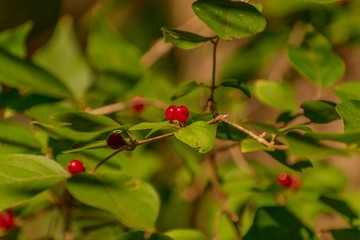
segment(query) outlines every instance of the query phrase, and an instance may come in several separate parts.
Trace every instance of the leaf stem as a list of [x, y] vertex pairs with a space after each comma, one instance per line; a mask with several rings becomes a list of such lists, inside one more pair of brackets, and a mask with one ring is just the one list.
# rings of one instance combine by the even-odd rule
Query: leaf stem
[[220, 38], [216, 38], [210, 42], [214, 43], [213, 44], [213, 49], [212, 60], [213, 60], [212, 65], [211, 88], [210, 86], [211, 91], [210, 96], [208, 99], [207, 104], [207, 108], [208, 108], [214, 117], [216, 114], [215, 98], [214, 95], [216, 87], [215, 85], [216, 75], [216, 64], [217, 64], [216, 60], [218, 41], [219, 43]]

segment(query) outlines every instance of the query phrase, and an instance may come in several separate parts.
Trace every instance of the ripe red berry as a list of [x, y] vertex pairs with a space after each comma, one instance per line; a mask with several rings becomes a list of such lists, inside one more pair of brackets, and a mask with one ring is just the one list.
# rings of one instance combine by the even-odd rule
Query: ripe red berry
[[299, 178], [298, 177], [294, 177], [293, 179], [292, 177], [292, 182], [290, 188], [294, 190], [298, 190], [301, 186], [301, 182]]
[[3, 229], [10, 229], [14, 227], [14, 216], [11, 210], [7, 210], [0, 213], [0, 230]]
[[169, 120], [171, 122], [175, 120], [177, 120], [175, 116], [175, 114], [176, 106], [174, 105], [172, 105], [168, 107], [165, 112], [165, 115], [168, 121]]
[[132, 111], [136, 113], [138, 113], [144, 110], [146, 106], [146, 103], [143, 97], [139, 96], [135, 96], [132, 100], [131, 107]]
[[283, 172], [279, 174], [277, 178], [278, 183], [282, 186], [282, 187], [287, 188], [291, 187], [293, 181], [292, 177], [287, 173]]
[[72, 174], [76, 174], [80, 173], [85, 172], [86, 169], [83, 163], [79, 160], [73, 159], [75, 160], [71, 160], [68, 164], [68, 171]]
[[122, 147], [123, 146], [128, 145], [128, 144], [120, 133], [116, 132], [113, 132], [108, 136], [106, 141], [109, 148], [110, 147], [112, 149], [118, 149]]
[[187, 120], [189, 116], [189, 112], [188, 108], [182, 105], [180, 105], [176, 107], [175, 112], [175, 119], [180, 122], [185, 123]]

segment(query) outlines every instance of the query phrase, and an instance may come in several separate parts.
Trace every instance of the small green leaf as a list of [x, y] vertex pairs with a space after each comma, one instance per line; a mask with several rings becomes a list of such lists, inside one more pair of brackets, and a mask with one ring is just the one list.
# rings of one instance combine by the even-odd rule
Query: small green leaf
[[[151, 234], [151, 236], [147, 236], [148, 234], [149, 233], [141, 232], [127, 232], [129, 233], [124, 233], [117, 237], [110, 239], [113, 240], [177, 240], [163, 234], [157, 233]], [[190, 238], [189, 240], [191, 240]]]
[[201, 231], [192, 229], [175, 229], [173, 230], [172, 230], [165, 232], [166, 235], [170, 237], [174, 240], [205, 240], [206, 238], [204, 234]]
[[64, 155], [66, 153], [71, 153], [83, 151], [93, 149], [104, 148], [108, 148], [108, 146], [105, 140], [101, 140], [103, 141], [90, 142], [92, 143], [87, 144], [84, 146], [77, 148], [65, 151], [63, 151]]
[[1, 32], [0, 35], [0, 48], [6, 49], [6, 50], [10, 52], [14, 55], [18, 57], [22, 58], [25, 56], [26, 52], [25, 45], [26, 37], [31, 29], [32, 28], [32, 24], [31, 22], [27, 22], [23, 24], [14, 28], [11, 28]]
[[0, 155], [0, 193], [1, 197], [0, 202], [0, 211], [12, 207], [16, 206], [44, 191], [51, 187], [57, 183], [64, 180], [69, 177], [69, 174], [58, 164], [53, 160], [40, 156], [21, 154], [6, 154], [4, 155]]
[[[250, 229], [244, 237], [244, 240], [264, 239], [268, 240], [291, 239], [313, 239], [314, 234], [302, 224], [300, 220], [285, 208], [281, 207], [262, 207], [257, 210], [253, 223]], [[309, 238], [304, 238], [302, 234], [306, 234]]]
[[235, 141], [239, 141], [244, 139], [247, 138], [247, 135], [241, 131], [234, 127], [226, 123], [220, 122], [218, 125], [216, 136], [219, 139], [230, 140]]
[[176, 129], [175, 125], [169, 122], [170, 121], [165, 121], [163, 122], [143, 122], [136, 125], [130, 127], [128, 130], [132, 131], [141, 130], [154, 130], [152, 129], [161, 130], [165, 130]]
[[254, 35], [264, 30], [266, 26], [266, 22], [264, 18], [257, 8], [247, 3], [239, 1], [221, 0], [199, 0], [194, 2], [192, 6], [194, 13], [222, 39], [241, 38]]
[[269, 150], [269, 148], [263, 145], [257, 141], [252, 139], [246, 139], [241, 142], [241, 150], [243, 153], [252, 152], [256, 151]]
[[155, 231], [155, 223], [159, 212], [160, 204], [159, 198], [156, 192], [149, 184], [138, 179], [132, 178], [120, 173], [111, 174], [109, 171], [103, 174], [97, 172], [96, 174], [78, 174], [69, 179], [68, 184], [68, 189], [73, 196], [80, 201], [90, 206], [95, 207], [110, 212], [123, 224], [134, 229], [146, 231]]
[[189, 82], [188, 82], [184, 85], [181, 86], [171, 98], [172, 102], [173, 101], [179, 98], [187, 95], [199, 87], [203, 85], [196, 82], [192, 81]]
[[175, 132], [175, 137], [185, 143], [194, 148], [200, 153], [205, 153], [209, 151], [214, 147], [216, 134], [217, 124], [207, 124], [206, 122], [198, 121], [184, 128], [181, 128], [176, 134]]
[[338, 212], [343, 215], [349, 218], [351, 222], [354, 219], [358, 218], [359, 216], [347, 203], [342, 200], [335, 198], [323, 195], [322, 194], [319, 198], [319, 200]]
[[356, 81], [351, 81], [353, 82], [346, 82], [339, 85], [335, 87], [334, 91], [337, 96], [343, 101], [349, 100], [351, 99], [356, 100], [360, 100], [360, 82]]
[[176, 29], [164, 27], [161, 28], [161, 29], [163, 33], [165, 42], [174, 44], [177, 47], [184, 49], [191, 49], [196, 48], [202, 45], [202, 43], [210, 41], [216, 37], [204, 37], [194, 33]]
[[344, 128], [346, 132], [360, 132], [360, 100], [349, 100], [341, 103], [336, 106], [336, 109], [339, 114], [343, 120]]
[[314, 123], [328, 123], [338, 119], [340, 119], [340, 117], [335, 108], [336, 104], [332, 102], [321, 100], [317, 101], [307, 101], [301, 104], [301, 107], [304, 111], [304, 116], [308, 118]]
[[288, 163], [287, 159], [287, 155], [285, 151], [277, 150], [273, 151], [267, 151], [267, 153], [277, 161], [282, 164], [291, 169], [295, 171], [302, 172], [303, 170], [304, 169], [313, 167], [312, 163], [310, 161], [306, 160], [301, 160], [297, 162], [292, 164]]
[[320, 34], [309, 33], [300, 47], [289, 46], [288, 51], [288, 56], [292, 64], [297, 71], [310, 80], [315, 83], [322, 87], [326, 87], [331, 84], [332, 84], [341, 79], [345, 71], [345, 65], [342, 59], [337, 55], [333, 52], [332, 47], [328, 40]]
[[21, 59], [5, 51], [0, 48], [0, 82], [18, 89], [29, 91], [35, 93], [41, 94], [45, 96], [61, 98], [69, 98], [72, 96], [70, 92], [64, 84], [58, 79], [53, 75], [36, 65], [26, 60]]
[[82, 97], [92, 83], [92, 77], [91, 70], [86, 61], [82, 51], [79, 46], [74, 32], [72, 19], [68, 17], [63, 17], [59, 22], [52, 37], [48, 43], [33, 55], [33, 60], [38, 64], [46, 69], [58, 77], [71, 91], [75, 98]]
[[226, 80], [228, 81], [223, 81], [220, 85], [220, 86], [227, 87], [235, 88], [241, 90], [246, 96], [250, 98], [251, 96], [251, 94], [249, 88], [246, 84], [239, 80]]
[[136, 47], [124, 39], [109, 23], [101, 12], [98, 12], [94, 19], [93, 25], [89, 37], [87, 51], [90, 62], [95, 65], [96, 68], [104, 72], [113, 72], [123, 74], [133, 78], [138, 78], [142, 76], [142, 68], [140, 64], [141, 53]]
[[352, 239], [356, 240], [360, 239], [360, 229], [354, 228], [349, 228], [345, 229], [335, 229], [331, 230], [331, 232], [334, 238], [334, 240], [348, 240]]
[[71, 112], [67, 113], [62, 113], [49, 116], [51, 120], [57, 123], [61, 126], [69, 128], [76, 131], [83, 132], [104, 132], [114, 130], [122, 127], [121, 125], [110, 118], [100, 115], [96, 115], [84, 112]]
[[287, 111], [294, 112], [296, 111], [296, 107], [294, 94], [290, 86], [266, 80], [260, 80], [255, 83], [254, 88], [254, 95], [263, 103], [269, 106], [282, 111]]

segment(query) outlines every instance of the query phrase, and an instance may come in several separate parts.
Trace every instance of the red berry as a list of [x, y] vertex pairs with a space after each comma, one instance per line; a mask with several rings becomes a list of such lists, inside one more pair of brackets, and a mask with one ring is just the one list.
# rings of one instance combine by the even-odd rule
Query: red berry
[[169, 106], [166, 110], [165, 113], [166, 118], [171, 122], [175, 120], [177, 120], [175, 116], [175, 114], [176, 106], [174, 105]]
[[287, 173], [283, 172], [279, 174], [277, 178], [278, 183], [282, 186], [282, 187], [287, 188], [291, 187], [293, 181], [291, 176]]
[[188, 108], [182, 105], [180, 105], [176, 107], [175, 112], [175, 119], [180, 122], [185, 123], [187, 120], [189, 116], [189, 112]]
[[118, 149], [122, 147], [123, 146], [128, 145], [128, 144], [120, 133], [116, 132], [113, 132], [108, 136], [106, 141], [109, 148], [110, 147], [112, 149]]
[[301, 182], [299, 178], [297, 177], [296, 177], [292, 179], [292, 183], [290, 187], [290, 188], [294, 190], [298, 190], [301, 186]]
[[14, 216], [11, 210], [7, 210], [0, 213], [0, 230], [3, 229], [12, 229], [10, 228], [14, 227]]
[[73, 159], [75, 160], [71, 160], [68, 164], [68, 171], [72, 174], [76, 174], [80, 173], [85, 172], [86, 169], [83, 163], [79, 160]]
[[135, 113], [137, 113], [143, 111], [146, 106], [146, 104], [144, 98], [140, 96], [136, 96], [132, 99], [131, 108]]

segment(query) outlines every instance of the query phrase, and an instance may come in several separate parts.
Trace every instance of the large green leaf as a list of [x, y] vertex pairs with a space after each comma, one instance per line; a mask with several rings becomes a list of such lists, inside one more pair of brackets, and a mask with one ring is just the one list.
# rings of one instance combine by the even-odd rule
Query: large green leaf
[[175, 240], [205, 240], [206, 238], [204, 234], [201, 231], [192, 229], [175, 229], [173, 230], [167, 231], [165, 234]]
[[111, 213], [126, 226], [139, 230], [150, 231], [155, 231], [155, 223], [159, 212], [160, 204], [159, 198], [156, 192], [149, 184], [138, 179], [132, 178], [120, 173], [116, 173], [112, 174], [107, 171], [105, 175], [97, 172], [96, 174], [78, 174], [69, 179], [68, 184], [68, 189], [73, 196], [80, 201], [90, 206], [102, 209]]
[[350, 222], [351, 221], [354, 219], [359, 218], [359, 215], [344, 201], [340, 199], [324, 195], [319, 196], [319, 200], [333, 209], [343, 215], [349, 218]]
[[289, 46], [288, 51], [288, 55], [291, 62], [295, 69], [307, 78], [322, 87], [325, 87], [336, 82], [341, 79], [345, 71], [345, 65], [343, 61], [337, 54], [333, 52], [332, 47], [328, 40], [320, 34], [310, 33], [305, 38], [305, 39], [300, 47]]
[[[170, 237], [163, 234], [157, 233], [152, 234], [149, 236], [148, 236], [149, 234], [144, 232], [141, 232], [137, 231], [139, 232], [130, 232], [122, 234], [120, 236], [110, 239], [113, 240], [173, 240], [173, 238], [170, 238]], [[175, 238], [174, 240], [176, 240]], [[190, 238], [189, 240], [191, 240]]]
[[50, 119], [57, 123], [61, 126], [69, 128], [76, 131], [83, 132], [103, 132], [110, 131], [116, 129], [121, 128], [121, 125], [110, 118], [100, 115], [96, 115], [84, 112], [69, 112], [67, 113], [63, 113], [57, 114], [50, 116]]
[[21, 154], [6, 154], [4, 155], [0, 155], [0, 211], [4, 209], [16, 206], [33, 197], [57, 183], [69, 177], [69, 174], [59, 165], [53, 160], [40, 156]]
[[64, 84], [57, 78], [53, 75], [36, 65], [26, 60], [21, 59], [5, 51], [0, 48], [0, 82], [5, 84], [19, 89], [41, 94], [46, 96], [64, 98], [69, 98], [72, 96], [70, 92]]
[[269, 240], [283, 240], [288, 239], [297, 240], [308, 239], [306, 240], [315, 239], [313, 234], [310, 230], [303, 226], [300, 220], [285, 208], [281, 207], [262, 207], [257, 210], [253, 223], [250, 229], [244, 237], [243, 240], [252, 240], [256, 239], [260, 240], [264, 239]]
[[198, 121], [184, 128], [181, 128], [176, 134], [175, 132], [175, 137], [180, 140], [192, 147], [196, 149], [197, 151], [201, 153], [205, 153], [209, 151], [214, 147], [216, 134], [217, 124], [212, 124], [210, 125], [205, 122], [201, 121]]
[[64, 17], [59, 22], [52, 37], [48, 43], [38, 51], [37, 51], [33, 57], [35, 62], [55, 75], [71, 90], [72, 94], [76, 97], [82, 96], [89, 87], [92, 82], [91, 70], [88, 65], [76, 39], [73, 27], [72, 20], [68, 17]]
[[16, 124], [12, 122], [6, 121], [0, 121], [0, 154], [17, 153], [40, 153], [41, 146], [39, 142], [38, 142], [30, 128], [28, 129], [22, 126], [23, 125]]
[[343, 120], [345, 132], [360, 132], [360, 100], [349, 100], [341, 103], [337, 105], [336, 109], [339, 114]]
[[199, 0], [194, 2], [192, 6], [194, 13], [218, 35], [221, 39], [241, 38], [254, 35], [264, 30], [266, 26], [266, 22], [264, 18], [257, 8], [247, 3], [239, 1], [221, 0]]
[[114, 72], [124, 74], [130, 77], [137, 78], [142, 75], [142, 68], [140, 64], [140, 59], [141, 55], [139, 50], [133, 45], [127, 41], [114, 29], [110, 25], [106, 20], [104, 14], [98, 13], [94, 18], [93, 25], [89, 37], [87, 51], [90, 61], [97, 68], [102, 71], [109, 72]]
[[165, 42], [174, 44], [177, 47], [184, 49], [191, 49], [196, 48], [202, 45], [202, 43], [210, 41], [215, 38], [213, 37], [204, 37], [194, 33], [176, 29], [164, 27], [161, 29], [163, 33]]
[[307, 101], [301, 104], [301, 107], [304, 111], [304, 116], [308, 118], [314, 123], [326, 123], [339, 119], [340, 117], [335, 108], [336, 104], [332, 102], [320, 100], [318, 101]]
[[294, 112], [296, 111], [296, 107], [294, 94], [292, 90], [288, 85], [284, 84], [277, 83], [273, 81], [265, 80], [260, 80], [255, 83], [254, 88], [254, 95], [263, 103], [269, 106], [282, 111], [287, 111]]

